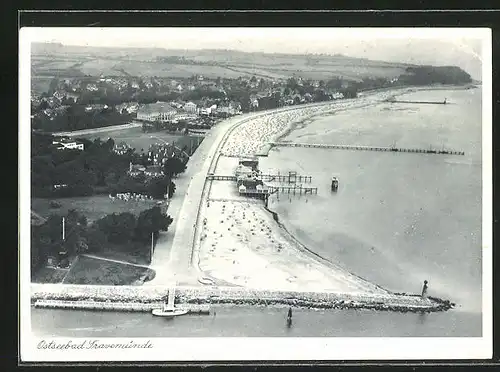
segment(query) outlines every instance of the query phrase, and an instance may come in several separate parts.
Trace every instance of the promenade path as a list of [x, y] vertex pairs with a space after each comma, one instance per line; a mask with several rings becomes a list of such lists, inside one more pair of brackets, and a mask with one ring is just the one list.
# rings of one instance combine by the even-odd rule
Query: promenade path
[[203, 141], [189, 160], [186, 171], [175, 180], [176, 186], [176, 192], [169, 204], [168, 214], [173, 218], [173, 222], [168, 232], [162, 232], [156, 244], [151, 267], [156, 273], [155, 278], [144, 285], [171, 285], [174, 281], [181, 285], [199, 285], [197, 279], [199, 274], [196, 268], [190, 265], [194, 237], [195, 223], [207, 174], [213, 159], [217, 154], [218, 146], [227, 132], [235, 125], [241, 121], [257, 114], [248, 114], [231, 118], [218, 124], [208, 132]]

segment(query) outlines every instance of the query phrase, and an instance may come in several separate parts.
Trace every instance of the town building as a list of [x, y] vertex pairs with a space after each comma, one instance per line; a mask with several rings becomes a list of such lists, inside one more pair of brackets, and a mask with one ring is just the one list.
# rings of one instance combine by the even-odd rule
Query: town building
[[239, 159], [239, 165], [244, 165], [242, 166], [248, 167], [254, 171], [258, 171], [258, 166], [259, 162], [257, 157], [244, 157]]
[[124, 142], [120, 142], [119, 144], [115, 144], [113, 151], [117, 154], [119, 155], [123, 155], [127, 153], [128, 151], [132, 149], [132, 147], [126, 143]]
[[79, 142], [64, 139], [56, 141], [53, 141], [52, 144], [55, 145], [58, 150], [68, 150], [66, 149], [83, 151], [84, 149], [84, 144], [82, 143], [77, 143]]
[[147, 166], [144, 172], [144, 174], [148, 177], [156, 178], [157, 177], [161, 177], [164, 175], [163, 168], [159, 165], [157, 165]]
[[137, 177], [143, 174], [146, 169], [146, 167], [142, 165], [138, 164], [132, 164], [132, 162], [130, 162], [129, 167], [129, 169], [127, 173], [130, 177]]
[[192, 102], [189, 102], [185, 104], [184, 107], [183, 107], [186, 112], [191, 113], [197, 113], [197, 106], [196, 104]]
[[164, 102], [156, 102], [158, 103], [144, 105], [144, 106], [140, 108], [137, 112], [137, 119], [145, 121], [168, 121], [172, 120], [177, 113], [177, 110], [168, 104]]

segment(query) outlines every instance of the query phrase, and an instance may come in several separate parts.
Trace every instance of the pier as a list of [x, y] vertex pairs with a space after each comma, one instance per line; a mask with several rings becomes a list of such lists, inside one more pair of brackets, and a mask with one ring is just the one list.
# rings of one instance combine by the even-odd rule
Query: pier
[[236, 182], [237, 181], [237, 177], [236, 176], [220, 175], [215, 175], [211, 174], [207, 176], [208, 181], [209, 180], [217, 180], [232, 181]]
[[[295, 172], [291, 172], [288, 174], [259, 174], [258, 177], [264, 181], [269, 182], [279, 182], [294, 183], [298, 182], [311, 183], [312, 181], [312, 176], [297, 175]], [[232, 181], [237, 182], [237, 176], [223, 175], [208, 175], [207, 178], [209, 180], [213, 180]]]
[[[34, 305], [35, 307], [40, 308], [62, 309], [79, 310], [110, 311], [146, 312], [150, 312], [154, 309], [159, 309], [163, 308], [163, 303], [153, 303], [115, 302], [93, 301], [77, 301], [55, 300], [37, 300]], [[188, 310], [188, 314], [210, 314], [210, 305], [179, 304], [176, 305], [176, 309]]]
[[299, 143], [277, 142], [272, 142], [272, 146], [291, 147], [318, 148], [332, 149], [347, 150], [368, 151], [391, 152], [414, 153], [430, 154], [453, 155], [465, 155], [464, 151], [444, 150], [427, 149], [415, 148], [401, 148], [393, 147], [371, 146], [349, 145], [327, 144], [317, 144]]
[[316, 187], [305, 187], [298, 185], [294, 185], [292, 186], [268, 186], [270, 195], [271, 194], [277, 192], [277, 193], [282, 192], [280, 193], [295, 194], [317, 194], [318, 188]]
[[389, 99], [385, 101], [391, 103], [396, 103], [415, 104], [433, 104], [442, 105], [449, 104], [446, 100], [446, 99], [443, 101], [413, 101], [395, 100]]
[[291, 172], [288, 174], [261, 174], [260, 176], [263, 181], [272, 182], [272, 181], [279, 182], [295, 183], [298, 182], [311, 183], [312, 181], [312, 176], [297, 175], [295, 172]]

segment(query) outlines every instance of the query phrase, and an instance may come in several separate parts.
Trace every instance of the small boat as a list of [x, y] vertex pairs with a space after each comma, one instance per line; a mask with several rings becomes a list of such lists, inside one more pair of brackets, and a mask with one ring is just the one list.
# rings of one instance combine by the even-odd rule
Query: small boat
[[174, 304], [175, 300], [175, 286], [170, 288], [168, 294], [168, 301], [164, 304], [162, 308], [152, 310], [152, 315], [157, 316], [163, 317], [170, 318], [187, 314], [190, 310], [175, 308]]
[[188, 313], [188, 310], [180, 309], [170, 309], [163, 308], [159, 309], [153, 309], [152, 312], [153, 315], [162, 317], [171, 318], [178, 316], [184, 315]]

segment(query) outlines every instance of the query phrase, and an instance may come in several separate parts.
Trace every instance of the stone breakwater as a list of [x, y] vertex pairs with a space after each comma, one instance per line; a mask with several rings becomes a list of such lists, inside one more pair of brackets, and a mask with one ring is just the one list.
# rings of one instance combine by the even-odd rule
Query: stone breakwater
[[[371, 294], [349, 293], [307, 292], [281, 291], [277, 290], [254, 290], [236, 287], [177, 287], [175, 300], [180, 306], [187, 305], [227, 304], [237, 305], [286, 306], [302, 307], [314, 309], [370, 309], [384, 311], [409, 312], [430, 312], [445, 311], [455, 306], [448, 301], [430, 297], [426, 298], [409, 294]], [[95, 307], [92, 301], [99, 302], [117, 303], [116, 310], [124, 309], [124, 303], [133, 304], [143, 304], [146, 306], [129, 306], [136, 311], [148, 311], [160, 302], [165, 301], [168, 295], [168, 288], [164, 287], [94, 286], [67, 285], [63, 286], [46, 284], [40, 285], [33, 284], [31, 298], [33, 305], [39, 300], [84, 301]]]

